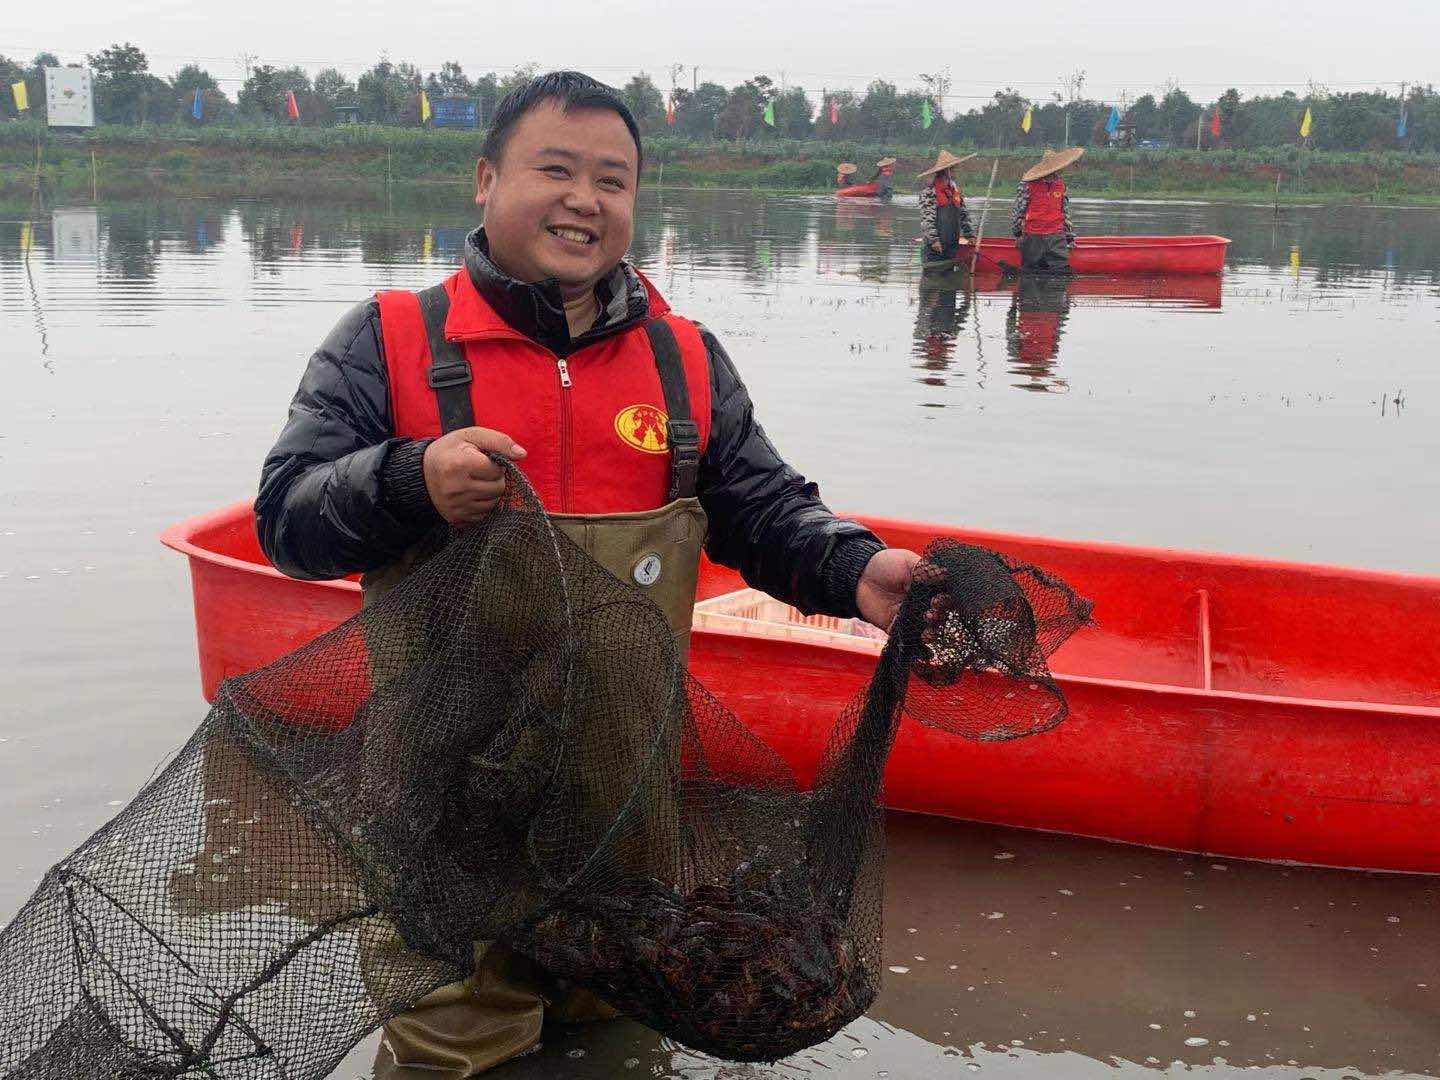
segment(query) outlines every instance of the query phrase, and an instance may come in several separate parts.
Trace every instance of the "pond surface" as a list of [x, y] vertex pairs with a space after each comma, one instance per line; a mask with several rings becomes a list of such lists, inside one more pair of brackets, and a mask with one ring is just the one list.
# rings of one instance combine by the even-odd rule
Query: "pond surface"
[[[912, 197], [883, 207], [742, 192], [645, 192], [633, 255], [678, 310], [705, 323], [728, 345], [773, 439], [840, 509], [997, 529], [1439, 573], [1440, 214], [1432, 210], [1075, 202], [1081, 233], [1218, 233], [1234, 239], [1223, 278], [1084, 281], [1049, 286], [921, 277], [914, 253], [920, 218]], [[383, 211], [198, 199], [0, 214], [0, 360], [9, 382], [0, 413], [0, 817], [0, 919], [17, 908], [46, 869], [121, 806], [201, 718], [187, 571], [154, 537], [165, 524], [251, 494], [307, 355], [344, 310], [377, 288], [430, 285], [454, 264], [474, 210], [456, 189]], [[886, 945], [893, 972], [874, 1014], [816, 1050], [771, 1068], [719, 1066], [626, 1023], [560, 1032], [503, 1076], [869, 1077], [1109, 1075], [1119, 1070], [1254, 1067], [1285, 1077], [1440, 1073], [1440, 883], [1430, 879], [1289, 869], [1171, 855], [1060, 837], [894, 816]], [[368, 1075], [373, 1038], [336, 1076]], [[1009, 220], [998, 199], [989, 231]]]

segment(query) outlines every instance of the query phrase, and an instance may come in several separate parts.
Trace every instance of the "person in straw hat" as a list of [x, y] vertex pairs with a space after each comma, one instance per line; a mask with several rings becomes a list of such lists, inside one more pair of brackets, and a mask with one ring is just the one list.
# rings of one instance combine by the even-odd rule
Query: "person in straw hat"
[[875, 194], [882, 199], [891, 199], [893, 192], [893, 173], [898, 160], [887, 156], [880, 159], [876, 164], [876, 171], [868, 182], [874, 184], [876, 189]]
[[1047, 149], [1041, 161], [1023, 174], [1012, 213], [1012, 233], [1017, 238], [1023, 269], [1067, 273], [1070, 269], [1069, 250], [1076, 242], [1069, 214], [1068, 195], [1060, 172], [1084, 154], [1084, 148], [1072, 147], [1061, 150]]
[[974, 235], [961, 191], [954, 180], [953, 169], [977, 155], [971, 154], [961, 158], [941, 149], [934, 165], [918, 174], [922, 184], [919, 196], [922, 219], [922, 236], [927, 249], [926, 256], [932, 259], [953, 259], [959, 257], [961, 236], [973, 243]]
[[836, 174], [834, 186], [838, 189], [848, 186], [852, 183], [852, 177], [856, 173], [858, 168], [855, 164], [843, 162], [836, 165]]

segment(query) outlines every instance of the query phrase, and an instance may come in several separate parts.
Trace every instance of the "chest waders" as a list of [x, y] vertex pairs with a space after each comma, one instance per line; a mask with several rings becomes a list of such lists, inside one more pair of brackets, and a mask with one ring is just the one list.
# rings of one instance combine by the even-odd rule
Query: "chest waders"
[[[385, 1026], [385, 1044], [376, 1063], [376, 1079], [422, 1075], [433, 1080], [459, 1080], [485, 1071], [536, 1046], [545, 1016], [564, 1022], [613, 1018], [615, 1011], [590, 992], [561, 984], [537, 965], [499, 942], [477, 942], [475, 971], [468, 979], [439, 988]], [[550, 516], [557, 529], [617, 578], [633, 586], [660, 608], [675, 637], [683, 659], [688, 649], [700, 560], [708, 521], [695, 493], [700, 459], [699, 430], [693, 418], [679, 346], [668, 324], [656, 319], [646, 326], [664, 396], [671, 466], [666, 505], [654, 510], [601, 514], [562, 514]], [[418, 293], [432, 360], [426, 377], [436, 396], [444, 432], [475, 425], [470, 389], [473, 376], [462, 346], [445, 338], [444, 327], [449, 300], [442, 286]], [[657, 752], [679, 758], [679, 730], [660, 747], [637, 738], [649, 725], [636, 724], [637, 739], [624, 743], [623, 760], [617, 760], [614, 732], [605, 733], [607, 770], [594, 770], [595, 783], [581, 794], [599, 815], [618, 813], [630, 793], [626, 778]], [[680, 809], [670, 801], [646, 809], [645, 843], [619, 855], [631, 870], [640, 867], [661, 873], [657, 853], [673, 850]], [[391, 566], [363, 577], [364, 603], [372, 603], [415, 570], [444, 543], [446, 529], [439, 529]], [[394, 938], [377, 944], [375, 953], [391, 964], [404, 945]], [[572, 752], [586, 754], [590, 740], [577, 731]], [[626, 691], [655, 682], [641, 670]]]

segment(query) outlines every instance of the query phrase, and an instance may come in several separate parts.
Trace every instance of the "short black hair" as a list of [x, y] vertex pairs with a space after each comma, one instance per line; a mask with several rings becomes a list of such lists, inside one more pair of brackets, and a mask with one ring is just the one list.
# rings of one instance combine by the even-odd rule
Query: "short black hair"
[[633, 138], [637, 149], [637, 177], [643, 160], [643, 149], [639, 127], [630, 109], [618, 91], [580, 72], [567, 70], [547, 73], [511, 90], [498, 104], [481, 151], [483, 157], [490, 162], [498, 162], [516, 123], [526, 114], [547, 101], [554, 101], [566, 113], [579, 109], [602, 109], [611, 111], [620, 116]]

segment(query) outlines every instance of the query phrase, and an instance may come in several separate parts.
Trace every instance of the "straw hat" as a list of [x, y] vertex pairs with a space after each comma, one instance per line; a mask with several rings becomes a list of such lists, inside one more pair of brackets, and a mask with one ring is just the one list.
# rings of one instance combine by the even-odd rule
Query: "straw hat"
[[855, 173], [859, 169], [857, 165], [850, 163], [840, 163], [837, 167], [837, 174], [842, 175], [849, 175]]
[[925, 177], [956, 166], [978, 156], [975, 152], [962, 157], [957, 157], [946, 150], [940, 150], [936, 162], [933, 166], [917, 174], [917, 178]]
[[882, 158], [877, 162], [875, 167], [880, 168], [888, 167], [897, 164], [897, 158], [887, 156]]
[[1022, 181], [1036, 180], [1059, 171], [1073, 163], [1081, 157], [1085, 151], [1083, 147], [1071, 147], [1061, 150], [1047, 149], [1041, 161], [1022, 175]]

